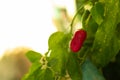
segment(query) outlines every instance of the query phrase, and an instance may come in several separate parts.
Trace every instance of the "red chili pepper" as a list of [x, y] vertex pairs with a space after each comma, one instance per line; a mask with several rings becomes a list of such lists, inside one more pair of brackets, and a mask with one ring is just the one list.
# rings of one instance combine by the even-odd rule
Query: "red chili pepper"
[[81, 29], [77, 31], [76, 31], [73, 38], [72, 39], [70, 44], [70, 48], [72, 52], [78, 52], [81, 48], [86, 38], [87, 34], [87, 32], [85, 30]]

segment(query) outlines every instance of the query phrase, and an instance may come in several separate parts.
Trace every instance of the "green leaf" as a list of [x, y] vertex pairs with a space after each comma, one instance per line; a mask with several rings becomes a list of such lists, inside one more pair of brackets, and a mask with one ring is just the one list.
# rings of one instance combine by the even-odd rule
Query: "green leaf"
[[30, 73], [34, 73], [37, 69], [40, 69], [42, 65], [38, 62], [34, 62], [36, 63], [33, 63], [30, 69]]
[[119, 42], [117, 38], [116, 37], [115, 32], [117, 25], [117, 17], [119, 16], [117, 16], [119, 12], [119, 0], [106, 0], [105, 8], [106, 8], [104, 20], [100, 26], [99, 26], [95, 36], [95, 39], [93, 45], [92, 53], [92, 57], [91, 57], [93, 62], [98, 66], [101, 67], [99, 66], [104, 66], [109, 63], [110, 60], [114, 57], [115, 57], [119, 50]]
[[34, 80], [36, 78], [34, 76], [27, 74], [21, 79], [24, 80]]
[[42, 66], [39, 62], [34, 62], [36, 63], [33, 63], [29, 70], [29, 72], [24, 76], [22, 80], [34, 80], [36, 78], [36, 74], [34, 73], [39, 73], [38, 70], [41, 69], [41, 65]]
[[119, 50], [120, 48], [120, 39], [119, 41]]
[[[75, 2], [77, 10], [79, 10], [79, 8], [81, 8], [84, 4], [85, 3], [89, 0], [75, 0]], [[81, 15], [82, 15], [84, 11], [84, 6], [79, 12], [78, 16], [81, 20]]]
[[95, 34], [98, 28], [98, 25], [92, 17], [89, 19], [89, 21], [86, 27], [88, 28], [86, 28], [87, 34], [87, 39], [92, 39], [93, 40], [95, 36]]
[[118, 15], [118, 19], [117, 20], [119, 24], [120, 22], [120, 12]]
[[88, 1], [89, 0], [76, 0], [76, 1], [77, 8], [81, 8], [79, 7], [84, 4], [84, 3]]
[[48, 43], [49, 49], [54, 49], [58, 47], [55, 45], [60, 45], [62, 43], [60, 43], [64, 37], [64, 33], [62, 32], [56, 32], [52, 34], [49, 38]]
[[97, 23], [98, 24], [100, 25], [103, 21], [104, 16], [103, 18], [104, 14], [104, 7], [102, 3], [98, 2], [92, 7], [91, 12], [91, 14], [93, 18]]
[[[79, 18], [79, 20], [81, 20], [82, 16], [84, 14], [85, 11], [85, 8], [84, 7], [86, 4], [92, 3], [92, 4], [95, 4], [95, 2], [97, 2], [98, 0], [75, 0], [75, 4], [76, 4], [76, 9], [79, 10], [81, 8], [81, 10], [79, 11], [78, 18]], [[82, 8], [81, 8], [82, 7]]]
[[88, 16], [89, 18], [90, 12], [87, 10], [85, 10], [82, 16], [82, 27], [86, 30], [88, 26], [86, 26], [88, 21]]
[[69, 58], [67, 64], [67, 69], [68, 73], [70, 76], [72, 80], [82, 80], [81, 68], [77, 59], [77, 55], [75, 53], [71, 53], [70, 51], [69, 56]]
[[82, 80], [105, 80], [103, 76], [98, 70], [95, 65], [92, 64], [94, 63], [90, 63], [92, 62], [88, 59], [86, 60], [85, 61], [82, 65], [82, 72], [83, 76]]
[[[55, 71], [55, 76], [63, 76], [65, 73], [66, 62], [67, 62], [67, 52], [65, 50], [59, 48], [59, 50], [54, 50], [51, 52], [51, 55], [50, 55], [50, 61], [51, 63], [49, 63], [53, 70]], [[53, 62], [53, 60], [56, 60]], [[51, 60], [52, 60], [52, 63]], [[54, 63], [55, 62], [55, 63]]]
[[51, 51], [49, 61], [49, 63], [48, 63], [52, 68], [55, 72], [55, 76], [64, 76], [66, 67], [66, 65], [68, 57], [68, 49], [69, 45], [70, 35], [69, 34], [65, 34], [62, 32], [57, 32], [53, 33], [50, 37], [48, 42], [49, 48]]
[[54, 33], [49, 37], [48, 44], [50, 50], [56, 50], [60, 51], [59, 48], [62, 49], [68, 50], [69, 44], [69, 42], [71, 38], [71, 34], [66, 34], [63, 32], [56, 32]]
[[29, 74], [25, 75], [28, 77], [25, 77], [21, 80], [55, 80], [52, 72], [49, 68], [45, 69], [39, 69], [41, 68], [37, 69], [37, 72], [36, 70], [33, 74]]
[[95, 34], [98, 28], [98, 25], [90, 14], [91, 13], [87, 10], [85, 11], [84, 12], [84, 13], [82, 17], [82, 26], [87, 32], [87, 40], [90, 39], [92, 39], [92, 42], [95, 36]]
[[37, 75], [35, 79], [36, 80], [55, 80], [55, 79], [52, 72], [48, 67], [47, 69], [39, 70], [39, 74], [38, 72]]
[[33, 63], [29, 71], [29, 73], [28, 73], [24, 76], [22, 80], [55, 80], [53, 74], [53, 73], [49, 68], [45, 69], [41, 69], [42, 65], [38, 62], [34, 62], [36, 63]]
[[[117, 19], [118, 23], [120, 23], [120, 12], [119, 10], [118, 18], [117, 17], [118, 21]], [[120, 10], [120, 2], [119, 4], [119, 8]]]
[[119, 40], [120, 40], [120, 23], [118, 23], [117, 26], [116, 31], [116, 35]]
[[33, 63], [34, 62], [39, 61], [42, 56], [40, 53], [33, 51], [28, 51], [26, 54], [27, 58]]

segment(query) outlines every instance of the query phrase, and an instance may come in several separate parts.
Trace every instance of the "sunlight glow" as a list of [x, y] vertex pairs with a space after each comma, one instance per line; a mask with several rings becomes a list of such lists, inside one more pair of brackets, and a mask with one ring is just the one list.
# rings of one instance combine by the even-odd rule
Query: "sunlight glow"
[[47, 52], [48, 43], [48, 39], [50, 35], [51, 34], [56, 31], [56, 29], [52, 22], [52, 9], [51, 2], [48, 0], [41, 0], [43, 1], [37, 0], [0, 0], [0, 55], [3, 55], [4, 51], [9, 48], [12, 48], [20, 46], [24, 46], [29, 47], [35, 50], [36, 51], [43, 53], [45, 53], [46, 50]]

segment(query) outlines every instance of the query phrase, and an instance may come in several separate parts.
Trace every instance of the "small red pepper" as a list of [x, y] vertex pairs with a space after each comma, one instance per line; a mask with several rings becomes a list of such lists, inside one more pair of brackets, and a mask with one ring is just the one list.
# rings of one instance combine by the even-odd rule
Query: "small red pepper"
[[87, 34], [87, 32], [85, 30], [81, 29], [77, 31], [76, 31], [72, 39], [70, 44], [70, 48], [72, 52], [78, 52], [81, 48], [86, 38]]

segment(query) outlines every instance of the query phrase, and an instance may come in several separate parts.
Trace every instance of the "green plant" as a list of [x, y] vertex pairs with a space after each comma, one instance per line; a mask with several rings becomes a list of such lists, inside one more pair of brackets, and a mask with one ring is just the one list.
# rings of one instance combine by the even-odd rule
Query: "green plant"
[[[104, 76], [103, 76], [101, 68], [102, 68], [109, 64], [116, 56], [119, 53], [120, 49], [120, 33], [119, 35], [120, 29], [119, 30], [120, 26], [119, 27], [120, 21], [120, 0], [76, 0], [77, 6], [77, 12], [73, 19], [71, 23], [71, 28], [70, 32], [60, 31], [53, 33], [50, 37], [48, 41], [48, 46], [49, 48], [45, 55], [41, 55], [41, 54], [34, 51], [28, 51], [27, 56], [32, 63], [29, 73], [24, 76], [22, 80], [105, 80]], [[73, 25], [75, 18], [79, 18], [77, 19], [82, 22], [82, 27], [87, 33], [87, 37], [84, 43], [79, 51], [74, 54], [75, 53], [70, 50], [70, 42], [73, 36], [72, 32], [73, 30]]]

